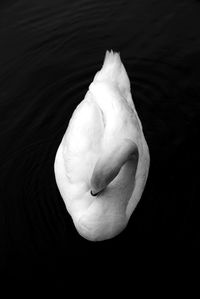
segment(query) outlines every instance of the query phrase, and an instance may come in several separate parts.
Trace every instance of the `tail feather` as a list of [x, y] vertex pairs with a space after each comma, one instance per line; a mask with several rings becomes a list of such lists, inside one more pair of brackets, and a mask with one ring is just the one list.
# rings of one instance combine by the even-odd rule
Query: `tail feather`
[[117, 84], [121, 91], [124, 92], [130, 91], [130, 82], [126, 71], [120, 57], [120, 54], [111, 50], [110, 53], [107, 49], [105, 56], [103, 65], [100, 71], [96, 74], [94, 78], [94, 82], [96, 81], [100, 81], [107, 80]]
[[107, 49], [104, 60], [103, 67], [105, 70], [107, 67], [107, 71], [109, 69], [118, 70], [116, 69], [120, 68], [120, 67], [122, 63], [120, 57], [120, 53], [115, 52], [114, 53], [112, 49], [110, 52]]

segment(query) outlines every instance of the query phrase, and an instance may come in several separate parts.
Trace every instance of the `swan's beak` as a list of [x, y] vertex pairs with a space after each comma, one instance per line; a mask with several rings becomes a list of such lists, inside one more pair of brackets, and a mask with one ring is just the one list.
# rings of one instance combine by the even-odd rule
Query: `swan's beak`
[[108, 184], [117, 176], [122, 166], [130, 159], [134, 159], [137, 164], [138, 158], [138, 148], [136, 144], [136, 143], [131, 140], [126, 138], [127, 139], [124, 139], [122, 143], [111, 150], [109, 150], [100, 157], [95, 166], [94, 169], [91, 180], [91, 195], [94, 196], [98, 195], [101, 191], [105, 189]]
[[102, 192], [100, 191], [96, 193], [93, 193], [92, 189], [90, 192], [90, 193], [92, 196], [96, 196]]

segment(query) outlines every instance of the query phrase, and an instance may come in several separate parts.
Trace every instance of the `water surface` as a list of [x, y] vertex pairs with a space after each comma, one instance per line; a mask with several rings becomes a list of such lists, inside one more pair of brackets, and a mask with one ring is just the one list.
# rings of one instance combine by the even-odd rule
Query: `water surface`
[[[200, 114], [200, 17], [200, 1], [179, 0], [167, 1], [150, 0], [120, 1], [63, 1], [59, 0], [43, 1], [20, 1], [0, 1], [0, 12], [0, 146], [1, 189], [0, 200], [0, 234], [2, 264], [15, 276], [21, 277], [50, 272], [54, 276], [60, 269], [65, 269], [70, 260], [87, 258], [91, 260], [112, 259], [123, 255], [132, 256], [148, 247], [148, 252], [160, 246], [164, 248], [199, 246], [199, 218], [197, 206], [198, 169], [200, 164], [198, 139], [199, 133], [198, 121]], [[134, 102], [143, 126], [145, 136], [150, 149], [151, 159], [151, 167], [149, 177], [144, 194], [126, 230], [115, 239], [99, 244], [87, 242], [77, 234], [57, 188], [55, 181], [53, 167], [55, 154], [74, 109], [83, 98], [94, 75], [101, 68], [106, 49], [119, 51], [131, 81], [131, 86]]]

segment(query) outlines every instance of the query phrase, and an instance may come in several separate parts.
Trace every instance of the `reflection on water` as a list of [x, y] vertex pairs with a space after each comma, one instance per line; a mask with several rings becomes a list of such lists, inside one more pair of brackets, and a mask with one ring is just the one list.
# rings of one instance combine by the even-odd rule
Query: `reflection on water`
[[[161, 235], [161, 240], [164, 244], [172, 242], [184, 242], [188, 240], [196, 246], [197, 242], [195, 228], [198, 223], [194, 200], [197, 188], [197, 178], [192, 166], [199, 161], [199, 149], [196, 143], [200, 91], [199, 86], [200, 52], [199, 33], [199, 2], [167, 1], [167, 4], [159, 1], [69, 1], [30, 1], [20, 0], [18, 1], [2, 1], [0, 5], [0, 38], [1, 42], [0, 55], [0, 160], [2, 191], [0, 203], [0, 229], [3, 252], [9, 252], [11, 262], [14, 255], [16, 262], [27, 264], [23, 260], [30, 262], [30, 258], [40, 259], [41, 252], [46, 252], [47, 260], [62, 252], [78, 256], [101, 252], [110, 254], [116, 244], [131, 251], [133, 239], [143, 245]], [[144, 196], [135, 213], [129, 227], [117, 240], [97, 246], [81, 239], [76, 233], [55, 184], [53, 166], [56, 150], [65, 131], [72, 113], [78, 103], [82, 100], [95, 73], [101, 66], [106, 49], [119, 50], [130, 78], [134, 101], [142, 122], [146, 138], [149, 145], [152, 159], [152, 167]], [[192, 148], [192, 155], [188, 155]]]

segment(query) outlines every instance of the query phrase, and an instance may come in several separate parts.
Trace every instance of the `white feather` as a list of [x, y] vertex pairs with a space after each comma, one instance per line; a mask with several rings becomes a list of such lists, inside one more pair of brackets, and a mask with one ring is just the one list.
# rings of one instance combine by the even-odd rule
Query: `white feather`
[[[106, 51], [104, 62], [101, 70], [97, 72], [92, 83], [91, 83], [83, 101], [77, 107], [73, 114], [65, 134], [57, 151], [54, 165], [56, 181], [62, 197], [76, 228], [81, 235], [89, 240], [95, 241], [108, 239], [113, 237], [120, 233], [126, 226], [136, 206], [142, 195], [148, 175], [150, 159], [148, 147], [143, 133], [142, 126], [136, 111], [131, 95], [129, 79], [119, 54], [112, 51]], [[116, 168], [123, 155], [126, 141], [130, 142], [136, 146], [138, 151], [138, 160], [130, 159], [124, 162], [116, 176], [112, 179], [111, 170]], [[95, 180], [100, 180], [99, 185], [101, 187], [104, 181], [104, 176], [111, 180], [97, 196], [92, 196], [91, 193], [93, 179], [90, 179], [96, 175]]]

